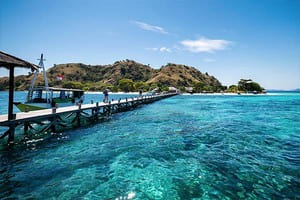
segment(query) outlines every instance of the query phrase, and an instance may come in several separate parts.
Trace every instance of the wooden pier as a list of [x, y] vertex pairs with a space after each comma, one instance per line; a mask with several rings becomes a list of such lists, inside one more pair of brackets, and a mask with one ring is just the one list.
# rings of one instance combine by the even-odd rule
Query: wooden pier
[[[130, 110], [140, 105], [150, 103], [165, 98], [173, 96], [179, 93], [167, 93], [163, 94], [136, 97], [114, 100], [110, 101], [106, 103], [102, 102], [92, 102], [89, 104], [80, 104], [73, 106], [64, 107], [58, 108], [45, 109], [36, 111], [24, 112], [17, 113], [13, 115], [12, 119], [8, 119], [8, 115], [0, 115], [0, 126], [4, 126], [9, 128], [6, 132], [0, 135], [0, 140], [8, 136], [8, 142], [9, 144], [14, 142], [14, 138], [15, 132], [16, 127], [20, 127], [24, 129], [24, 134], [28, 134], [30, 130], [36, 132], [33, 134], [40, 133], [49, 131], [54, 132], [61, 127], [81, 127], [83, 119], [91, 123], [94, 123], [104, 118], [109, 116], [114, 113], [122, 112]], [[36, 125], [41, 126], [41, 129], [37, 130]]]

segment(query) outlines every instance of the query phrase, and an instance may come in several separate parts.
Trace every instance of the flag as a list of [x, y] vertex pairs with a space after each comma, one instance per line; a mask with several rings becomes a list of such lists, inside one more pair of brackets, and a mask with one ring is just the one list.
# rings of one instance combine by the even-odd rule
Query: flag
[[58, 81], [62, 81], [63, 77], [62, 75], [58, 74], [56, 78], [57, 78]]

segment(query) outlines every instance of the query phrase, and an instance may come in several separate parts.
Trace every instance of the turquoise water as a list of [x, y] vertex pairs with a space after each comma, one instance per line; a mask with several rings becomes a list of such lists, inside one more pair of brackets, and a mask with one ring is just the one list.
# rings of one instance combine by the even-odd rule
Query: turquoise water
[[[109, 121], [74, 130], [53, 134], [49, 137], [42, 137], [38, 140], [30, 140], [23, 144], [14, 145], [13, 149], [0, 148], [0, 198], [69, 199], [227, 199], [300, 199], [300, 93], [281, 93], [272, 95], [260, 96], [177, 96], [146, 105], [135, 110], [114, 115]], [[0, 112], [5, 113], [7, 94], [2, 92], [0, 96]], [[16, 94], [16, 100], [24, 98], [26, 94], [21, 92]], [[87, 100], [98, 98], [98, 95], [88, 95]]]

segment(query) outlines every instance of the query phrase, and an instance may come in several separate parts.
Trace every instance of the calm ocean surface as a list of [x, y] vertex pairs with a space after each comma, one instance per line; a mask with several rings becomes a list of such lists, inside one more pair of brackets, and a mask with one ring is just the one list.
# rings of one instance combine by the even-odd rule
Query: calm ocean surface
[[[266, 199], [300, 199], [300, 93], [294, 93], [284, 92], [261, 96], [177, 96], [146, 105], [132, 111], [116, 114], [109, 121], [65, 132], [40, 136], [40, 139], [30, 140], [17, 144], [10, 150], [5, 147], [4, 142], [0, 142], [0, 199], [114, 199]], [[0, 113], [7, 113], [8, 92], [0, 92]], [[90, 94], [86, 96], [86, 102], [97, 99], [102, 100], [102, 95]], [[23, 101], [27, 93], [23, 92], [16, 92], [15, 101]]]

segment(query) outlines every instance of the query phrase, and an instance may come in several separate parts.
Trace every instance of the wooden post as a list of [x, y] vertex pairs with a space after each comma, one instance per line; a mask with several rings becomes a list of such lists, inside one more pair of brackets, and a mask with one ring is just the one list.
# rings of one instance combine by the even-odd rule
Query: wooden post
[[[52, 124], [50, 128], [52, 133], [55, 133], [56, 131], [55, 123], [53, 124]], [[51, 122], [56, 121], [55, 117], [53, 117], [51, 121]]]
[[24, 134], [26, 134], [27, 136], [29, 127], [29, 122], [24, 122]]
[[111, 113], [111, 101], [109, 101], [108, 112], [108, 117]]
[[[8, 114], [8, 120], [12, 120], [14, 119], [13, 110], [14, 91], [14, 66], [10, 66], [9, 73], [9, 97]], [[14, 137], [15, 129], [14, 125], [11, 125], [9, 129], [8, 142], [9, 144], [13, 142], [14, 141]]]
[[15, 129], [14, 125], [11, 125], [9, 129], [8, 142], [8, 144], [10, 144], [14, 142], [14, 135]]
[[96, 106], [95, 117], [96, 122], [98, 120], [99, 106], [99, 102], [96, 102]]
[[77, 124], [79, 128], [81, 126], [80, 119], [81, 105], [81, 103], [78, 104], [77, 118]]
[[8, 120], [12, 120], [13, 118], [13, 107], [14, 91], [14, 68], [15, 67], [11, 66], [9, 72], [10, 72], [9, 75], [9, 97], [8, 114]]
[[77, 112], [77, 116], [76, 114], [77, 120], [77, 126], [80, 127], [81, 126], [80, 119], [80, 112]]

